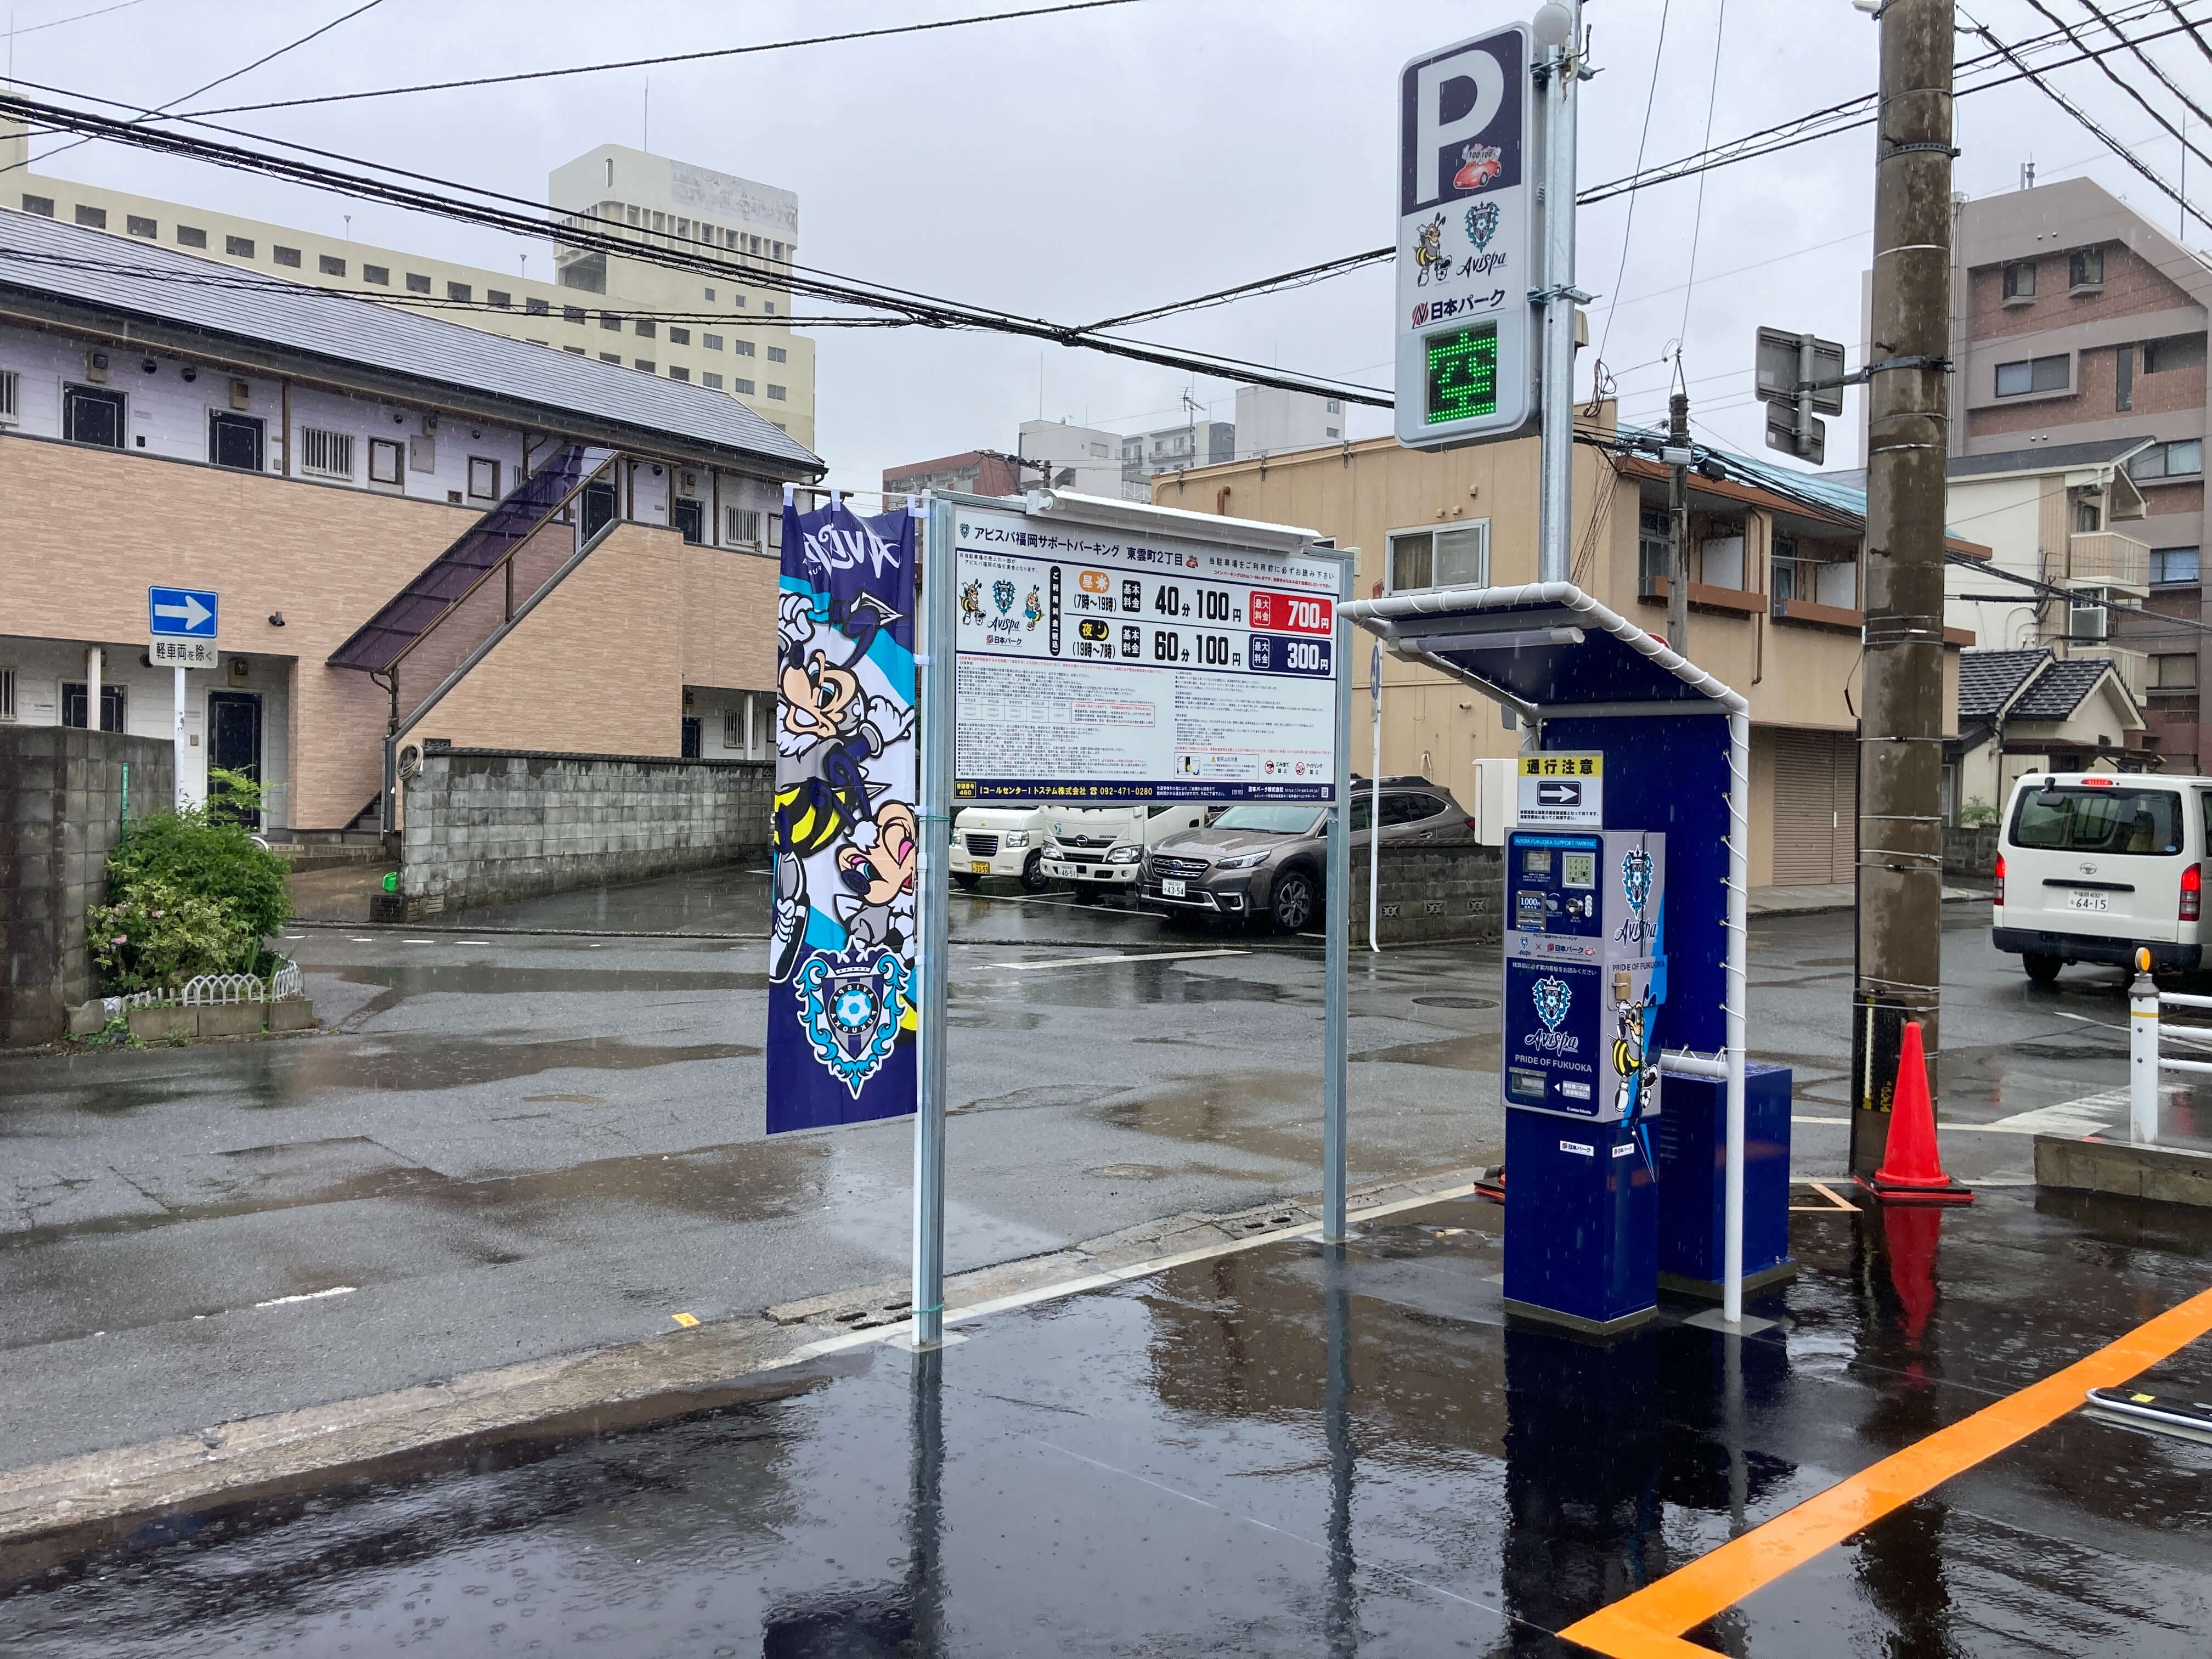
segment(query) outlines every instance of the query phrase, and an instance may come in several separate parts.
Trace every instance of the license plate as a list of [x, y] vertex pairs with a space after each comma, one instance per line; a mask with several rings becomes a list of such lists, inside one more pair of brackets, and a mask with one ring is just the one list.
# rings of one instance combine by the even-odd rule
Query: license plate
[[2075, 892], [2069, 895], [2069, 905], [2070, 908], [2080, 911], [2106, 912], [2109, 907], [2108, 896], [2103, 893]]
[[1187, 882], [1182, 879], [1163, 878], [1160, 889], [1164, 896], [1178, 898], [1187, 896]]
[[975, 860], [970, 863], [971, 872], [979, 875], [988, 875], [991, 871], [991, 864], [986, 860]]

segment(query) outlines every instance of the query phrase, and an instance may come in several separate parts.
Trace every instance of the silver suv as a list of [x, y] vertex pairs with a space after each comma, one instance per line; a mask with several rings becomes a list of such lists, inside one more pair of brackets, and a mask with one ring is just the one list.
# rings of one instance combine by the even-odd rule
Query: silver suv
[[[1283, 933], [1301, 933], [1313, 927], [1323, 913], [1327, 811], [1314, 805], [1243, 803], [1227, 807], [1206, 827], [1170, 836], [1156, 845], [1145, 863], [1139, 903], [1164, 911], [1171, 920], [1195, 915], [1266, 921]], [[1474, 842], [1474, 824], [1446, 789], [1421, 777], [1384, 778], [1381, 790], [1381, 838], [1383, 847], [1462, 845]], [[1370, 836], [1373, 785], [1355, 778], [1350, 813], [1353, 847], [1365, 846]]]

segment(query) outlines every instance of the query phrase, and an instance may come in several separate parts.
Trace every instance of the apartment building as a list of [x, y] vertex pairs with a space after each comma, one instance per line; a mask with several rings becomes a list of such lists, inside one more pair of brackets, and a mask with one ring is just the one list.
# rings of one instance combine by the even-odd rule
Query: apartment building
[[[1751, 880], [1763, 886], [1845, 883], [1853, 878], [1856, 757], [1853, 698], [1860, 659], [1865, 506], [1863, 492], [1743, 457], [1724, 456], [1691, 479], [1691, 658], [1749, 699], [1752, 720]], [[1386, 437], [1155, 477], [1153, 499], [1164, 505], [1310, 526], [1359, 551], [1356, 591], [1372, 597], [1466, 586], [1509, 586], [1535, 581], [1539, 441], [1530, 437], [1434, 453], [1407, 451]], [[1656, 434], [1644, 453], [1618, 453], [1612, 404], [1587, 421], [1574, 453], [1572, 521], [1577, 529], [1574, 580], [1621, 616], [1663, 635], [1667, 598], [1667, 468], [1656, 459]], [[1517, 755], [1522, 734], [1505, 726], [1496, 706], [1433, 669], [1385, 659], [1382, 771], [1419, 775], [1448, 786], [1473, 809], [1487, 773], [1477, 764]], [[1955, 728], [1959, 648], [1974, 643], [1970, 634], [1945, 630], [1944, 730]], [[1365, 649], [1351, 666], [1360, 693], [1369, 685]], [[1953, 550], [1983, 557], [1988, 550], [1954, 538]]]
[[[198, 258], [151, 244], [116, 263], [113, 234], [19, 210], [0, 210], [0, 543], [10, 579], [0, 591], [0, 720], [100, 727], [175, 741], [184, 798], [200, 799], [210, 761], [258, 777], [268, 790], [263, 827], [280, 832], [377, 824], [398, 745], [442, 738], [464, 746], [670, 757], [769, 759], [781, 489], [820, 479], [824, 465], [795, 440], [728, 395], [268, 275], [210, 287]], [[215, 592], [216, 664], [180, 674], [154, 659], [149, 589], [156, 584]]]
[[[1020, 458], [1003, 452], [974, 450], [884, 471], [881, 487], [886, 497], [900, 495], [918, 496], [928, 489], [988, 495], [1020, 495], [1026, 487]], [[1026, 482], [1034, 483], [1036, 473], [1031, 470]]]
[[[1231, 422], [1196, 419], [1194, 410], [1192, 421], [1118, 438], [1124, 483], [1140, 486], [1160, 474], [1226, 463], [1236, 459], [1236, 426]], [[1141, 489], [1133, 498], [1144, 499]]]
[[547, 201], [575, 225], [634, 239], [645, 247], [699, 250], [742, 267], [742, 277], [710, 276], [573, 245], [556, 244], [548, 253], [520, 253], [514, 271], [494, 271], [352, 240], [336, 203], [330, 212], [337, 225], [319, 230], [279, 226], [32, 171], [21, 124], [0, 125], [0, 205], [112, 235], [118, 264], [135, 257], [122, 249], [148, 246], [423, 313], [485, 331], [732, 396], [811, 451], [816, 431], [814, 342], [791, 331], [788, 271], [797, 257], [798, 200], [792, 192], [621, 145], [599, 146], [550, 173]]
[[1342, 399], [1272, 387], [1240, 386], [1235, 393], [1234, 459], [1244, 460], [1340, 443], [1347, 430]]
[[[2207, 323], [2212, 313], [2212, 264], [2089, 179], [2070, 179], [1958, 204], [1954, 239], [1948, 520], [1956, 528], [1996, 548], [1999, 562], [2081, 596], [2013, 608], [1999, 629], [1975, 624], [1986, 647], [2049, 647], [2057, 655], [2107, 658], [2130, 696], [2144, 704], [2147, 728], [2139, 742], [2166, 771], [2196, 772], [2212, 762], [2200, 699], [2205, 447], [2212, 426], [2207, 396]], [[1993, 586], [1953, 571], [1951, 620], [1965, 619], [1956, 594]]]

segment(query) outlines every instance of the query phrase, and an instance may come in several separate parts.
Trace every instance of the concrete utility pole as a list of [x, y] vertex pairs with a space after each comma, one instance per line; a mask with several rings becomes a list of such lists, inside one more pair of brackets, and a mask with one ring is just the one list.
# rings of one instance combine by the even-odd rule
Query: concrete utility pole
[[1952, 209], [1954, 9], [1950, 0], [1890, 0], [1881, 9], [1881, 88], [1869, 382], [1869, 473], [1862, 735], [1859, 751], [1854, 1051], [1856, 1063], [1850, 1153], [1853, 1173], [1872, 1175], [1883, 1158], [1902, 1021], [1921, 1022], [1932, 1097], [1939, 1071], [1943, 572]]
[[1689, 569], [1687, 475], [1691, 453], [1686, 392], [1676, 392], [1670, 396], [1668, 439], [1666, 455], [1670, 468], [1668, 533], [1668, 589], [1667, 615], [1667, 642], [1670, 648], [1686, 659], [1689, 657]]

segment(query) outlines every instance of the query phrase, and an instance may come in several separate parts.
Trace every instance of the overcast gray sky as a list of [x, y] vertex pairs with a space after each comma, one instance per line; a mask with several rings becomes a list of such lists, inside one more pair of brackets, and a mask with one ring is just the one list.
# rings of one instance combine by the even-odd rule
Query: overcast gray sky
[[[432, 94], [236, 118], [256, 131], [542, 198], [548, 168], [601, 142], [641, 143], [650, 77], [650, 149], [798, 191], [807, 264], [1069, 322], [1127, 312], [1390, 241], [1395, 76], [1403, 59], [1532, 9], [1436, 0], [1141, 0], [1090, 13], [521, 86]], [[1871, 131], [1863, 130], [1706, 175], [1701, 213], [1694, 179], [1642, 193], [1623, 264], [1624, 199], [1582, 213], [1579, 277], [1605, 345], [1627, 419], [1663, 418], [1668, 351], [1677, 338], [1705, 437], [1756, 451], [1761, 422], [1749, 395], [1752, 332], [1763, 322], [1858, 341], [1859, 285], [1872, 228]], [[1709, 118], [1716, 142], [1869, 89], [1875, 80], [1877, 27], [1838, 0], [1589, 0], [1598, 77], [1584, 88], [1580, 173], [1584, 186], [1656, 161], [1701, 148]], [[1012, 449], [1018, 421], [1043, 414], [1131, 431], [1175, 422], [1186, 386], [1231, 418], [1230, 382], [987, 335], [919, 331], [818, 331], [819, 447], [840, 485], [872, 489], [884, 467], [979, 446]], [[561, 0], [387, 0], [376, 9], [221, 91], [221, 103], [742, 44], [1002, 9], [1002, 0], [868, 0], [610, 6]], [[145, 0], [108, 15], [43, 28], [100, 0], [0, 0], [21, 78], [154, 105], [235, 69], [359, 0], [272, 6]], [[349, 212], [356, 238], [505, 269], [550, 270], [547, 250], [452, 222], [98, 143], [58, 156], [52, 172], [335, 232]], [[1145, 337], [1384, 386], [1394, 310], [1388, 267], [1133, 330]], [[2124, 194], [2171, 232], [2177, 210], [2030, 86], [2018, 85], [1961, 101], [1957, 188], [1978, 195], [2012, 189], [2031, 156], [2041, 181], [2084, 173]], [[2170, 179], [2181, 147], [2087, 64], [2055, 80]], [[2185, 38], [2150, 48], [2170, 76], [2212, 105], [2212, 63]], [[1978, 0], [1968, 9], [2008, 40], [2048, 27], [2024, 0]], [[1831, 426], [1829, 466], [1856, 462], [1856, 410]], [[2112, 64], [2171, 116], [2179, 102], [2126, 58]], [[1386, 411], [1357, 411], [1353, 436], [1386, 431]], [[2093, 27], [2079, 0], [2045, 0], [2066, 19]], [[2200, 162], [2189, 194], [2212, 203], [2212, 178]]]

